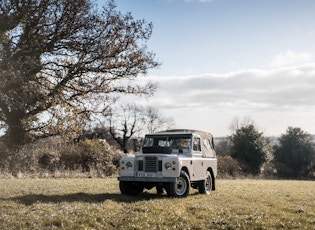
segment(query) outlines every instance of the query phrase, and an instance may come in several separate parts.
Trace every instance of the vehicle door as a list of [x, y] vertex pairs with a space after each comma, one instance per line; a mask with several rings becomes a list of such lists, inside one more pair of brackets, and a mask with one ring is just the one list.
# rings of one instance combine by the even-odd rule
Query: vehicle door
[[202, 156], [201, 141], [202, 141], [200, 136], [198, 135], [193, 135], [192, 146], [192, 162], [193, 168], [192, 179], [194, 180], [198, 180], [203, 179], [203, 178], [205, 175], [205, 170], [204, 159]]

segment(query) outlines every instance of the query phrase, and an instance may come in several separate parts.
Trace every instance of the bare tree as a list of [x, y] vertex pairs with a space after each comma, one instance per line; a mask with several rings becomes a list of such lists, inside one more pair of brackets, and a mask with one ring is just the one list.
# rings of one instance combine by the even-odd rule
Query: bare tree
[[82, 129], [80, 124], [92, 114], [103, 112], [120, 93], [134, 94], [139, 95], [143, 94], [152, 95], [155, 90], [155, 85], [150, 83], [143, 86], [135, 84], [133, 80], [140, 74], [145, 75], [148, 69], [156, 67], [158, 63], [154, 60], [154, 54], [147, 50], [146, 41], [150, 38], [152, 31], [152, 24], [141, 20], [135, 20], [130, 13], [124, 15], [116, 9], [114, 1], [108, 1], [101, 11], [96, 6], [92, 0], [1, 0], [0, 6], [0, 128], [4, 134], [3, 138], [9, 146], [16, 146], [33, 140], [51, 135], [72, 133]]
[[232, 133], [236, 132], [239, 129], [243, 127], [246, 127], [251, 125], [256, 126], [255, 123], [255, 122], [251, 117], [247, 116], [244, 116], [242, 120], [238, 117], [234, 117], [229, 127], [229, 128], [231, 132]]
[[145, 123], [142, 111], [142, 107], [134, 104], [128, 104], [120, 107], [120, 109], [113, 112], [108, 116], [110, 133], [114, 139], [118, 144], [122, 150], [126, 153], [128, 152], [127, 147], [128, 141], [133, 137], [135, 133], [139, 132], [141, 129], [141, 124]]
[[150, 133], [158, 131], [158, 130], [171, 128], [175, 123], [173, 119], [165, 117], [156, 109], [152, 107], [145, 107], [135, 104], [127, 104], [115, 109], [109, 114], [105, 117], [108, 119], [110, 128], [109, 129], [112, 136], [118, 144], [122, 150], [126, 153], [128, 152], [128, 142], [133, 138], [146, 133]]
[[163, 129], [167, 129], [171, 128], [175, 126], [175, 122], [172, 118], [163, 116], [156, 108], [150, 106], [145, 108], [145, 121], [147, 129], [146, 133], [153, 133]]

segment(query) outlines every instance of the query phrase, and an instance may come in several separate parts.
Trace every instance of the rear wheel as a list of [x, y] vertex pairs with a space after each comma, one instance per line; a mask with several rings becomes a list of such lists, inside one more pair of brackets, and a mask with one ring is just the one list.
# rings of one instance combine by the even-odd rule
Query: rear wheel
[[169, 184], [169, 188], [167, 190], [169, 196], [178, 197], [185, 197], [189, 194], [190, 188], [190, 181], [188, 176], [186, 172], [182, 171], [181, 171], [180, 175], [177, 179], [176, 182], [172, 182]]
[[119, 187], [122, 194], [131, 195], [137, 195], [143, 192], [144, 186], [140, 184], [135, 182], [125, 181], [120, 181], [119, 183]]
[[208, 171], [207, 170], [207, 175], [205, 180], [199, 182], [199, 188], [198, 186], [199, 192], [199, 193], [203, 194], [210, 195], [212, 188], [212, 177], [210, 172]]

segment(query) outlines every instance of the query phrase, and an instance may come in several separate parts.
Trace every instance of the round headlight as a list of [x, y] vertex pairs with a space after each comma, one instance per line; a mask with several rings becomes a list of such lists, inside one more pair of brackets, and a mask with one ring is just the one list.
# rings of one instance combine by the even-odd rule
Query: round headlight
[[165, 169], [167, 170], [171, 170], [172, 165], [171, 164], [170, 162], [166, 162], [164, 165]]
[[126, 165], [125, 165], [127, 170], [131, 170], [132, 168], [132, 163], [131, 162], [127, 162]]

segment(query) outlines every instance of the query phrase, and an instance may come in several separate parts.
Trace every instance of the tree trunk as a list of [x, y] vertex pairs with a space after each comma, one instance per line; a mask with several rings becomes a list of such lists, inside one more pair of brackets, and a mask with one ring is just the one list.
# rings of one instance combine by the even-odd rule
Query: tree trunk
[[16, 113], [15, 115], [11, 113], [7, 123], [8, 127], [7, 131], [3, 137], [4, 141], [5, 144], [8, 149], [13, 150], [17, 149], [21, 146], [31, 141], [27, 131], [25, 129], [22, 119]]

